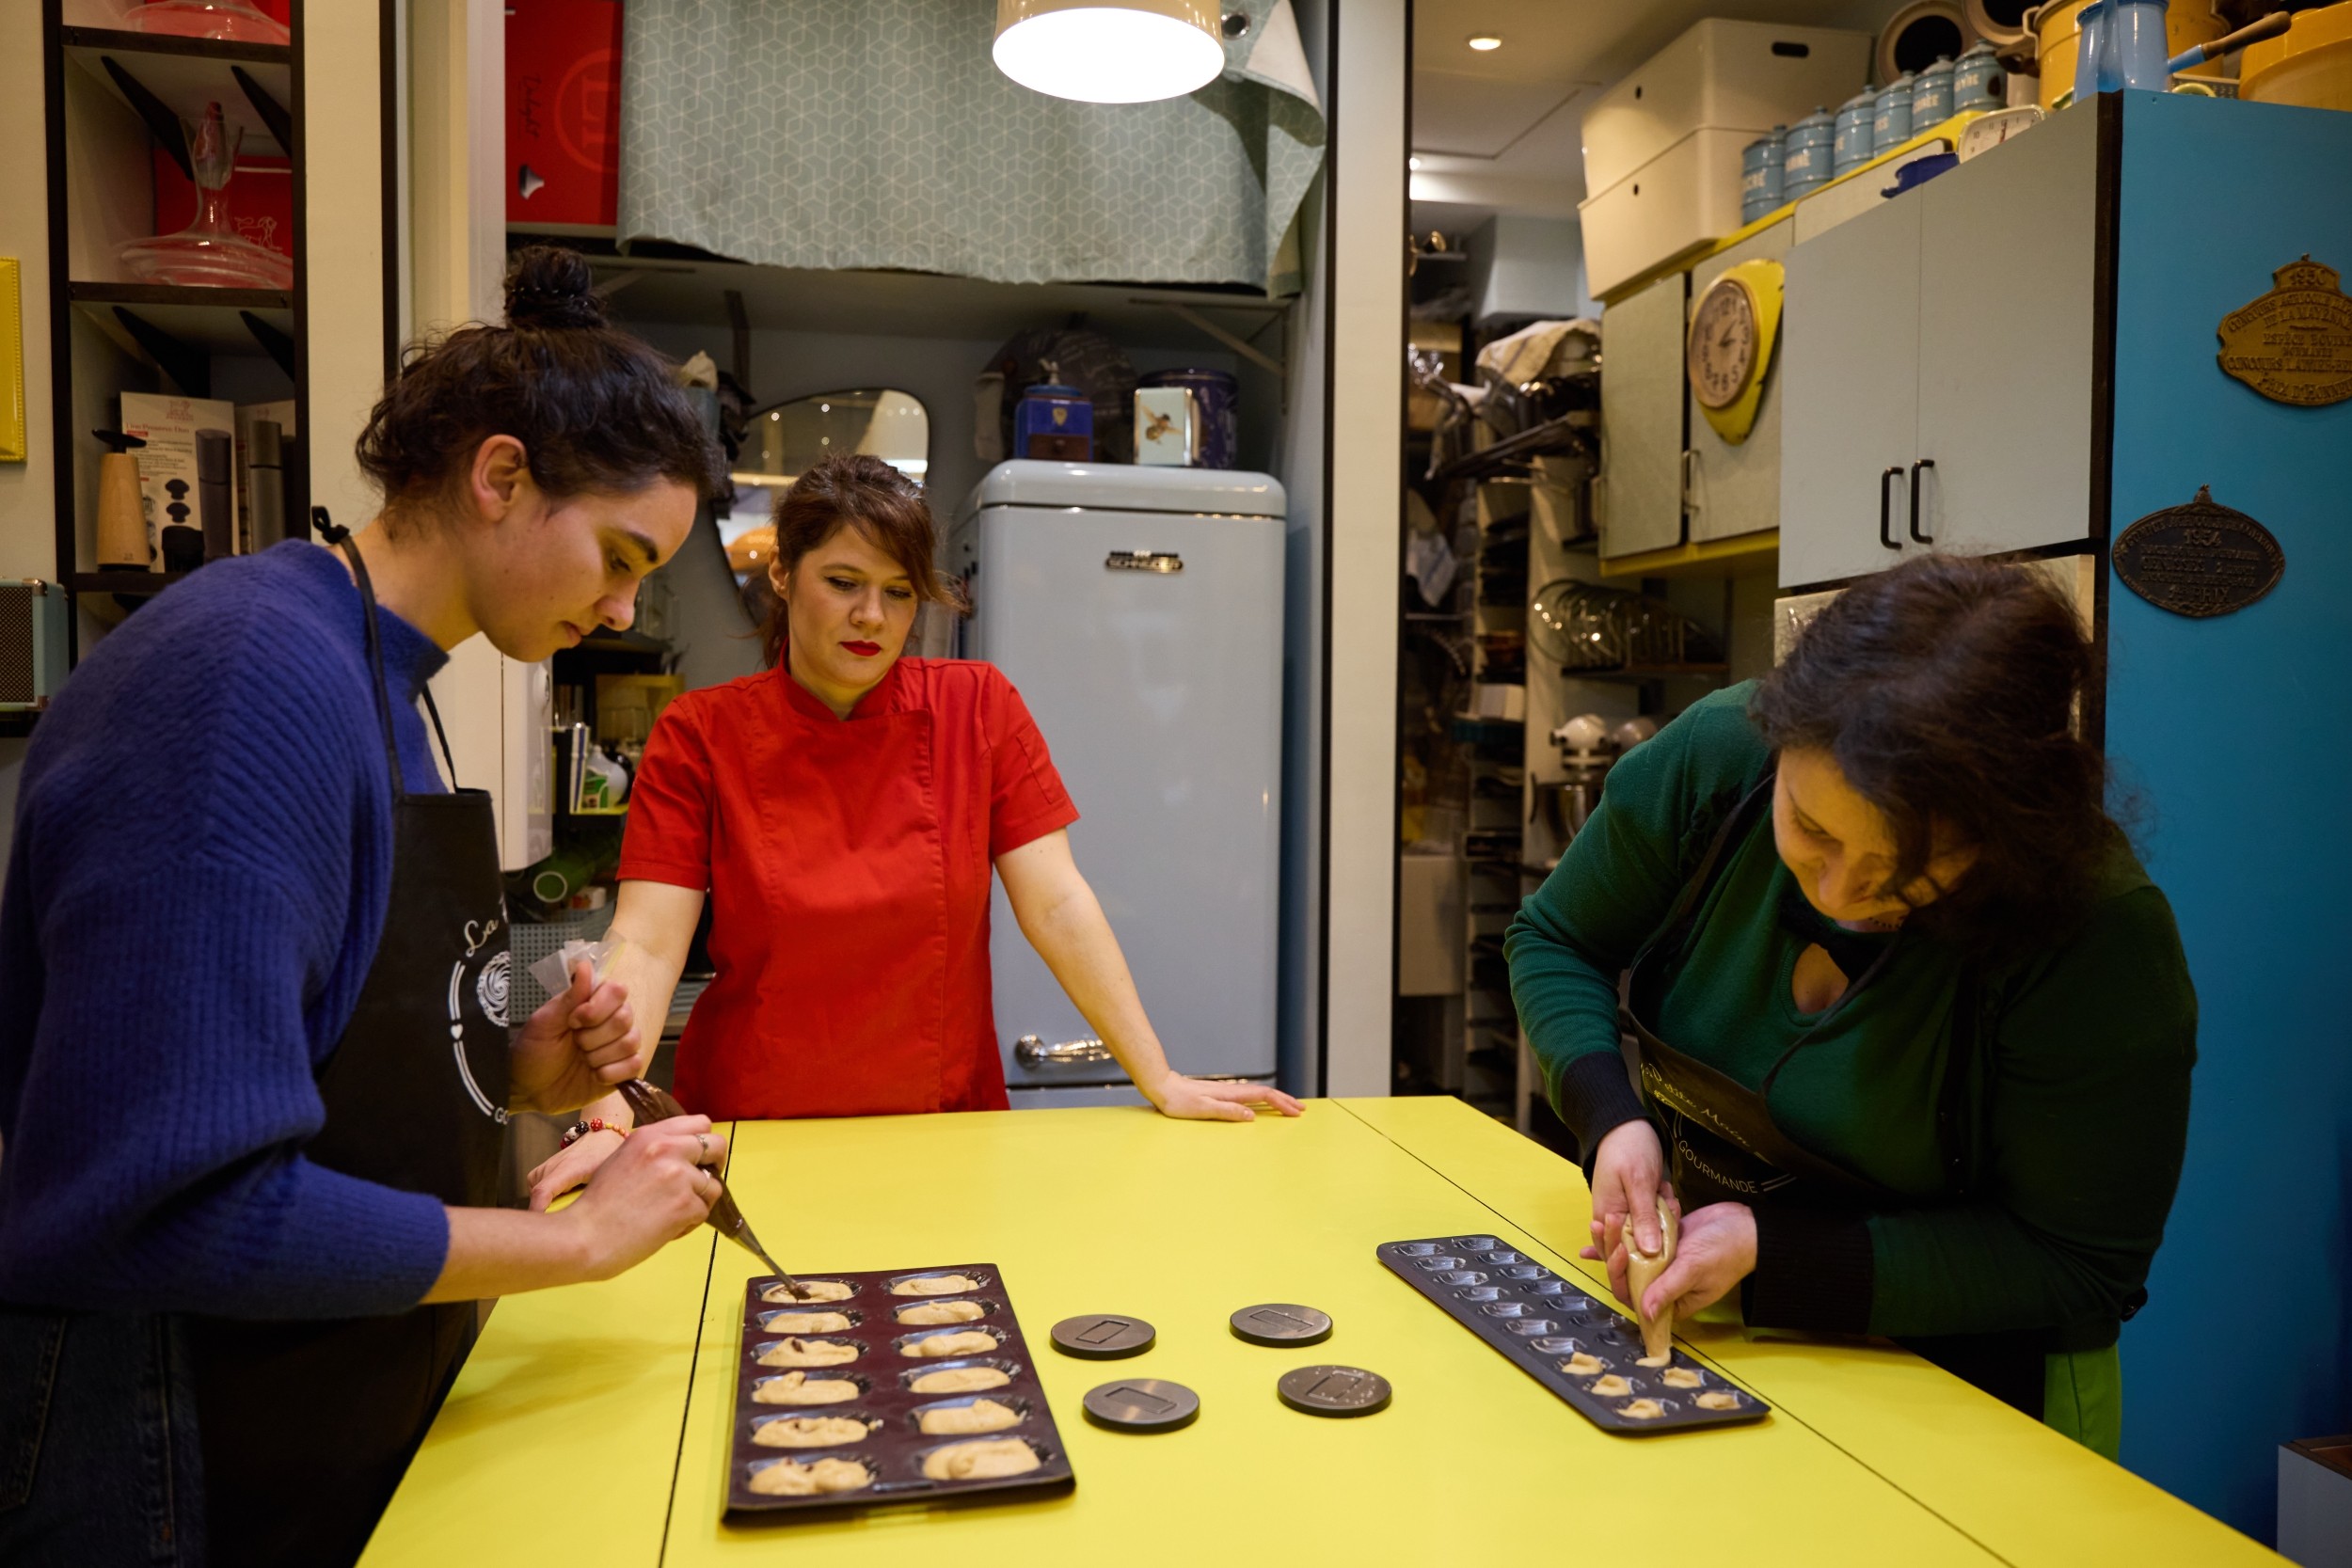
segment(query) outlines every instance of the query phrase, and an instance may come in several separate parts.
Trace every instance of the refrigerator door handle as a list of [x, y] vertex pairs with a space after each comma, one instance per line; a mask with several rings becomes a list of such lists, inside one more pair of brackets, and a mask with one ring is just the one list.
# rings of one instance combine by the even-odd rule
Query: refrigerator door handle
[[1024, 1035], [1015, 1042], [1013, 1054], [1018, 1065], [1030, 1069], [1106, 1062], [1115, 1060], [1113, 1053], [1099, 1038], [1082, 1038], [1047, 1045], [1037, 1035]]

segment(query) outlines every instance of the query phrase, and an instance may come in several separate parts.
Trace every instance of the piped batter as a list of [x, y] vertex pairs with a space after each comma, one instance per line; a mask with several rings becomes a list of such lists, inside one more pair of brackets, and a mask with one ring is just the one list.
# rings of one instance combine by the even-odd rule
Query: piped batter
[[820, 1334], [845, 1332], [852, 1326], [849, 1317], [841, 1312], [780, 1313], [768, 1321], [766, 1327], [771, 1332], [782, 1334]]
[[1711, 1390], [1695, 1396], [1693, 1402], [1699, 1407], [1711, 1410], [1733, 1410], [1741, 1407], [1739, 1396], [1728, 1391]]
[[755, 1402], [791, 1405], [817, 1405], [846, 1402], [859, 1397], [859, 1385], [844, 1379], [811, 1379], [804, 1371], [791, 1371], [778, 1377], [762, 1380], [755, 1385], [752, 1397]]
[[1690, 1389], [1701, 1387], [1704, 1381], [1700, 1373], [1687, 1368], [1670, 1368], [1661, 1374], [1661, 1381], [1668, 1387]]
[[1023, 1418], [1019, 1410], [992, 1400], [979, 1399], [967, 1405], [950, 1406], [922, 1412], [917, 1422], [921, 1433], [933, 1435], [956, 1435], [1000, 1431], [1019, 1424]]
[[873, 1477], [864, 1465], [857, 1462], [828, 1457], [806, 1464], [786, 1460], [767, 1465], [751, 1475], [749, 1485], [752, 1492], [771, 1496], [810, 1496], [859, 1490], [871, 1485]]
[[942, 1369], [916, 1376], [910, 1385], [911, 1390], [917, 1393], [938, 1395], [978, 1391], [1005, 1386], [1011, 1379], [1002, 1369], [991, 1366], [969, 1367]]
[[978, 1282], [961, 1274], [918, 1275], [899, 1280], [891, 1287], [891, 1293], [902, 1296], [940, 1296], [964, 1293], [978, 1289]]
[[986, 1313], [981, 1303], [967, 1300], [926, 1302], [898, 1308], [895, 1314], [898, 1323], [909, 1325], [942, 1324], [976, 1321]]
[[1601, 1375], [1605, 1370], [1605, 1363], [1589, 1352], [1575, 1352], [1566, 1361], [1560, 1364], [1560, 1370], [1571, 1376], [1581, 1377], [1592, 1377]]
[[855, 1342], [822, 1339], [806, 1339], [787, 1337], [767, 1347], [758, 1357], [760, 1365], [775, 1367], [818, 1367], [838, 1365], [857, 1360], [861, 1349]]
[[852, 1418], [832, 1417], [791, 1417], [764, 1421], [754, 1429], [752, 1441], [762, 1446], [799, 1449], [830, 1447], [865, 1440], [870, 1431], [866, 1421]]
[[1657, 1419], [1664, 1414], [1663, 1406], [1657, 1400], [1645, 1398], [1632, 1400], [1617, 1409], [1617, 1414], [1624, 1418], [1640, 1420]]
[[1611, 1374], [1599, 1378], [1588, 1386], [1587, 1392], [1601, 1398], [1619, 1398], [1631, 1394], [1631, 1384], [1622, 1375]]
[[966, 1331], [956, 1333], [931, 1335], [902, 1346], [902, 1353], [909, 1357], [932, 1358], [980, 1354], [995, 1350], [997, 1342], [992, 1335], [979, 1331]]
[[769, 1287], [763, 1293], [763, 1300], [769, 1303], [803, 1303], [845, 1300], [853, 1294], [852, 1288], [840, 1280], [798, 1280], [798, 1293], [781, 1284]]
[[922, 1467], [927, 1478], [938, 1481], [994, 1479], [1023, 1474], [1039, 1468], [1041, 1463], [1034, 1449], [1025, 1442], [1018, 1439], [998, 1439], [955, 1444], [927, 1453]]

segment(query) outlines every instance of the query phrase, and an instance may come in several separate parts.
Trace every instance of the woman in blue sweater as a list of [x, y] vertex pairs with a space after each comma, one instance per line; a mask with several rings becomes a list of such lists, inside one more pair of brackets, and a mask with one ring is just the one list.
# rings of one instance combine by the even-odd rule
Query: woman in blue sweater
[[597, 989], [583, 964], [570, 989], [508, 1035], [505, 920], [488, 797], [443, 785], [417, 703], [452, 647], [479, 632], [508, 657], [535, 661], [601, 626], [628, 626], [637, 582], [683, 542], [717, 455], [657, 356], [605, 324], [579, 256], [526, 251], [509, 279], [507, 325], [470, 327], [414, 355], [372, 414], [358, 456], [386, 496], [381, 515], [334, 550], [296, 543], [212, 567], [166, 594], [95, 647], [41, 723], [24, 760], [0, 928], [0, 1560], [12, 1564], [334, 1564], [354, 1561], [455, 1367], [479, 1299], [618, 1274], [704, 1220], [723, 1143], [699, 1117], [640, 1132], [561, 1215], [495, 1208], [502, 1128], [510, 1110], [569, 1111], [608, 1087], [570, 1044], [567, 1024]]

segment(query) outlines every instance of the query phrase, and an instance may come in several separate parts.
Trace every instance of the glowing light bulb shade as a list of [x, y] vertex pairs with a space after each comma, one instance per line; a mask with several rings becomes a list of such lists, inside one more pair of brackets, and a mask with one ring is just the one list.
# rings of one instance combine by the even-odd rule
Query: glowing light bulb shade
[[999, 0], [993, 59], [1003, 74], [1032, 90], [1080, 102], [1117, 103], [1150, 102], [1185, 95], [1217, 78], [1225, 64], [1217, 10], [1208, 0], [1131, 0], [1115, 6], [1095, 0]]

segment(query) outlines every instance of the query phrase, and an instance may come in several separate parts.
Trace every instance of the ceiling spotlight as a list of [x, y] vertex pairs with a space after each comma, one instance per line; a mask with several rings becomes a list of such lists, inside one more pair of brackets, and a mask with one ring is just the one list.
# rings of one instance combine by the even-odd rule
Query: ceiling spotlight
[[1486, 52], [1498, 49], [1502, 41], [1499, 36], [1487, 35], [1471, 36], [1467, 40], [1468, 46], [1474, 51]]
[[1007, 77], [1036, 91], [1082, 102], [1115, 103], [1149, 102], [1183, 96], [1216, 79], [1226, 64], [1218, 11], [1212, 0], [998, 0], [993, 62]]

